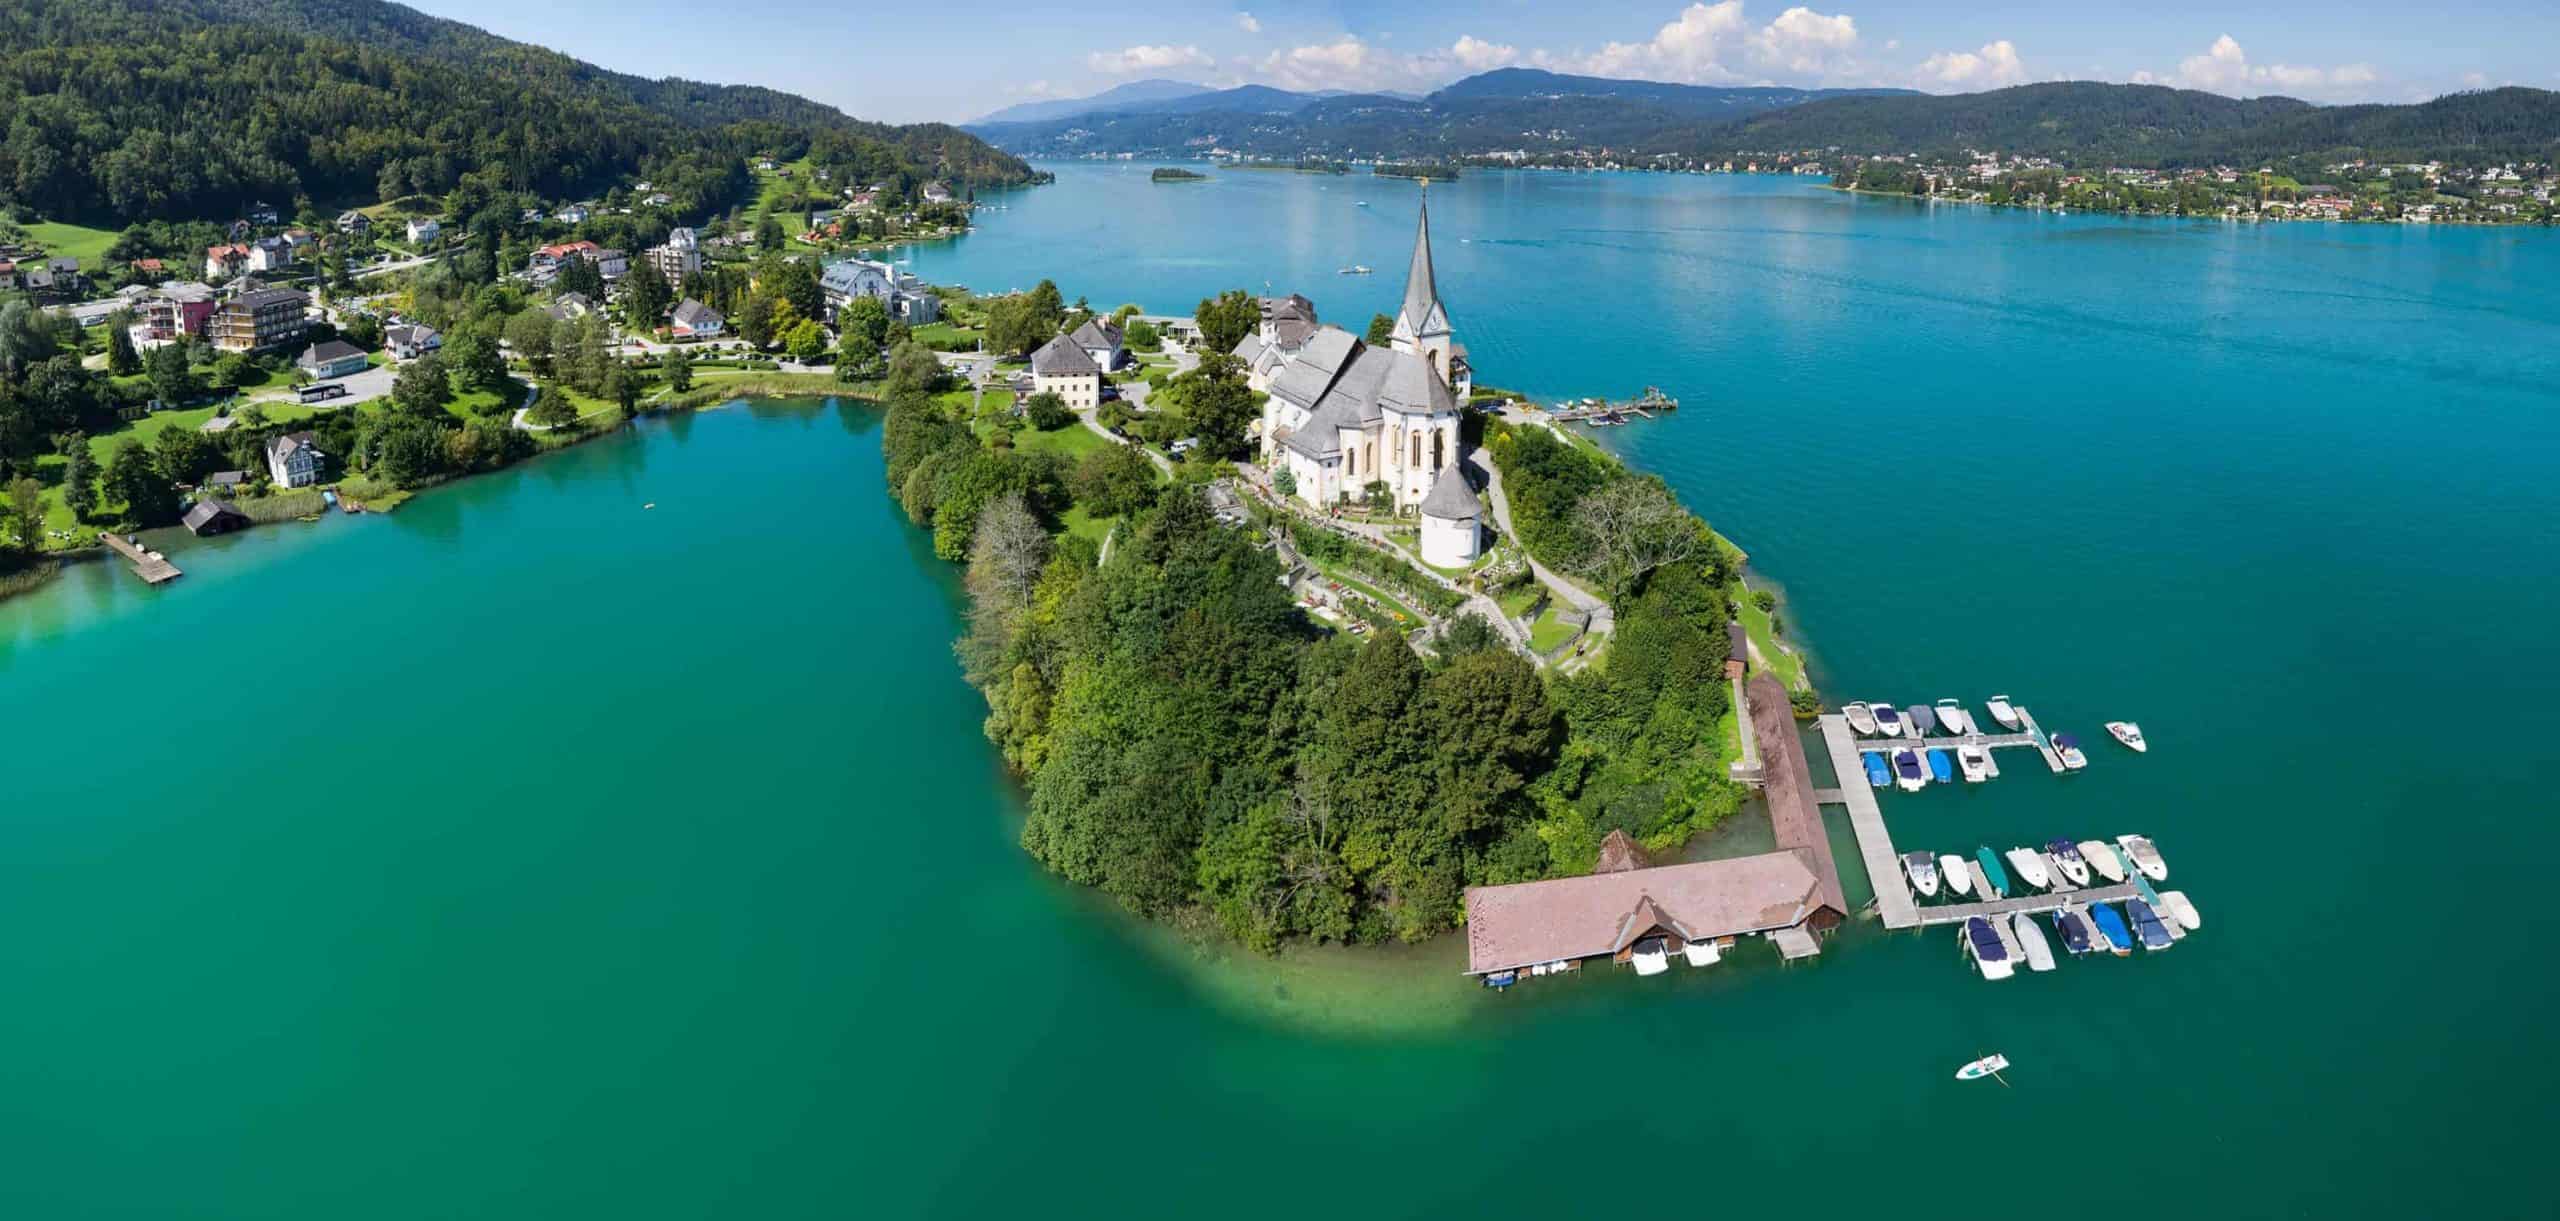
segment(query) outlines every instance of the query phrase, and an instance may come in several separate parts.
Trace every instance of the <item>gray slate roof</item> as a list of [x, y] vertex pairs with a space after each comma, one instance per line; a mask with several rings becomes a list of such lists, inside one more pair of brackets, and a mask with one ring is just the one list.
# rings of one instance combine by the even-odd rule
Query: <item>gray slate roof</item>
[[1406, 292], [1398, 319], [1411, 335], [1424, 335], [1450, 331], [1451, 325], [1438, 298], [1430, 244], [1427, 202], [1421, 207], [1416, 240], [1409, 268]]
[[1121, 328], [1101, 318], [1089, 319], [1070, 335], [1075, 343], [1086, 348], [1119, 348], [1124, 340]]
[[1031, 364], [1035, 376], [1097, 375], [1102, 371], [1072, 337], [1062, 336], [1052, 339], [1033, 354]]
[[1458, 465], [1453, 463], [1443, 469], [1419, 507], [1422, 515], [1447, 520], [1478, 520], [1482, 513], [1481, 503], [1461, 473]]
[[309, 347], [297, 363], [311, 368], [326, 363], [332, 363], [350, 358], [361, 358], [365, 353], [352, 345], [340, 340], [331, 340]]
[[237, 517], [247, 521], [246, 515], [226, 501], [207, 499], [197, 503], [184, 514], [182, 524], [191, 531], [199, 531], [206, 525], [219, 517], [226, 516]]
[[724, 319], [717, 311], [694, 299], [688, 298], [678, 304], [673, 311], [673, 321], [693, 329], [701, 329], [706, 326], [716, 326], [724, 324]]

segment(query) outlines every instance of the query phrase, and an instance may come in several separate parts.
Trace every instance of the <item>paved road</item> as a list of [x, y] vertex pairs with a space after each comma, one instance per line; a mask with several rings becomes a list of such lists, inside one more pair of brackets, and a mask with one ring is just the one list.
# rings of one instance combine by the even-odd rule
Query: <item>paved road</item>
[[[1558, 597], [1562, 598], [1581, 612], [1595, 616], [1593, 629], [1599, 632], [1610, 617], [1608, 604], [1547, 569], [1528, 556], [1524, 546], [1522, 558], [1527, 559], [1533, 574]], [[1488, 499], [1499, 528], [1516, 542], [1519, 536], [1512, 525], [1506, 496], [1502, 488], [1499, 472], [1488, 451], [1480, 446], [1468, 455], [1467, 461], [1484, 474]]]
[[[348, 406], [388, 397], [396, 376], [395, 366], [383, 365], [333, 381], [348, 388], [348, 394], [342, 397], [321, 401], [313, 406], [328, 407]], [[259, 391], [251, 396], [253, 402], [294, 404], [300, 402], [294, 389], [286, 388]]]

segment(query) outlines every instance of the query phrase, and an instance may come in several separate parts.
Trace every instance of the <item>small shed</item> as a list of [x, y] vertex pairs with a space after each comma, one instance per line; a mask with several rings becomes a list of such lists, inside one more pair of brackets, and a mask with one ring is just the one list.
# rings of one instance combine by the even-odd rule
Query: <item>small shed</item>
[[251, 524], [250, 517], [228, 502], [214, 499], [207, 499], [199, 502], [185, 513], [182, 522], [191, 532], [199, 536], [222, 534], [245, 528]]
[[1738, 620], [1728, 622], [1728, 653], [1725, 664], [1726, 677], [1730, 680], [1738, 680], [1746, 675], [1749, 645], [1745, 628]]

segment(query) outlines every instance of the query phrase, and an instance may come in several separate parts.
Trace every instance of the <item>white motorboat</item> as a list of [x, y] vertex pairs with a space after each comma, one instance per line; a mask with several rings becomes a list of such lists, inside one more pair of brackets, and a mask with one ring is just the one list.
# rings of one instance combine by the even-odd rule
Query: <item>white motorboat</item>
[[1940, 873], [1951, 895], [1960, 897], [1972, 895], [1972, 878], [1962, 858], [1951, 854], [1940, 856], [1937, 861]]
[[2014, 972], [2015, 958], [1994, 922], [1982, 916], [1972, 916], [1965, 921], [1960, 937], [1966, 955], [1986, 980], [2008, 979]]
[[1948, 733], [1959, 736], [1974, 734], [1978, 729], [1968, 711], [1957, 701], [1951, 698], [1938, 700], [1934, 709], [1940, 724]]
[[2005, 728], [2012, 731], [2022, 730], [2023, 724], [2017, 712], [2006, 695], [1994, 695], [1988, 702], [1987, 706], [1994, 719]]
[[1703, 967], [1713, 965], [1720, 960], [1720, 944], [1713, 940], [1694, 940], [1686, 943], [1682, 952], [1685, 960], [1691, 967]]
[[2147, 753], [2147, 744], [2137, 723], [2118, 721], [2105, 722], [2105, 729], [2120, 743], [2138, 753]]
[[2041, 852], [2026, 848], [2012, 848], [2003, 854], [2017, 880], [2036, 890], [2050, 890], [2053, 878]]
[[1928, 852], [1910, 852], [1903, 857], [1903, 864], [1910, 882], [1916, 892], [1922, 897], [1933, 897], [1937, 894], [1939, 886], [1935, 860]]
[[1926, 788], [1930, 782], [1927, 770], [1916, 751], [1906, 748], [1894, 752], [1891, 760], [1897, 786], [1905, 791], [1915, 792]]
[[1901, 713], [1888, 703], [1875, 703], [1870, 706], [1870, 712], [1876, 722], [1878, 732], [1885, 736], [1901, 736], [1905, 730]]
[[1970, 783], [1984, 782], [1991, 778], [1992, 772], [1988, 750], [1981, 747], [1969, 745], [1958, 746], [1956, 753], [1964, 779]]
[[2162, 891], [2160, 895], [2161, 907], [2176, 925], [2190, 931], [2199, 930], [2201, 922], [2199, 914], [2183, 891]]
[[1993, 1054], [1968, 1063], [1957, 1071], [1954, 1078], [1960, 1081], [1978, 1080], [1987, 1077], [1996, 1077], [1998, 1073], [2011, 1066], [2005, 1055]]
[[1639, 976], [1650, 976], [1662, 973], [1669, 968], [1667, 944], [1659, 937], [1649, 937], [1637, 943], [1631, 956], [1631, 963]]
[[2050, 736], [2050, 745], [2068, 771], [2077, 771], [2086, 767], [2087, 759], [2074, 736], [2067, 733], [2060, 733]]
[[1861, 735], [1876, 735], [1879, 731], [1877, 721], [1868, 704], [1854, 701], [1842, 705], [1842, 713], [1853, 731]]
[[2047, 858], [2059, 874], [2075, 888], [2088, 886], [2090, 882], [2090, 872], [2087, 864], [2074, 844], [2064, 839], [2055, 839], [2045, 846]]
[[2082, 841], [2075, 845], [2083, 860], [2099, 875], [2104, 877], [2111, 883], [2122, 883], [2126, 880], [2127, 874], [2113, 849], [2102, 841]]
[[2120, 835], [2116, 840], [2132, 863], [2145, 877], [2154, 882], [2165, 881], [2166, 875], [2165, 861], [2151, 841], [2141, 835]]
[[2042, 972], [2054, 970], [2055, 959], [2048, 941], [2029, 912], [2016, 912], [2010, 917], [2015, 938], [2022, 948], [2031, 971]]

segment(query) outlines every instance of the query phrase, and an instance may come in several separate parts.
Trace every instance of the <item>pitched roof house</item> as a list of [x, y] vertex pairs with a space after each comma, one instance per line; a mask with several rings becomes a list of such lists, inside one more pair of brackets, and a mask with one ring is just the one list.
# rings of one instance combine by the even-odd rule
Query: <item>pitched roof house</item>
[[302, 431], [277, 436], [268, 441], [265, 450], [271, 481], [279, 487], [305, 487], [318, 483], [321, 454], [313, 432]]
[[670, 331], [675, 337], [702, 338], [720, 335], [725, 328], [725, 319], [715, 310], [694, 299], [688, 298], [677, 304], [672, 314]]
[[1092, 410], [1099, 406], [1103, 378], [1101, 368], [1071, 336], [1057, 336], [1033, 353], [1031, 360], [1034, 392], [1057, 394], [1071, 410]]

